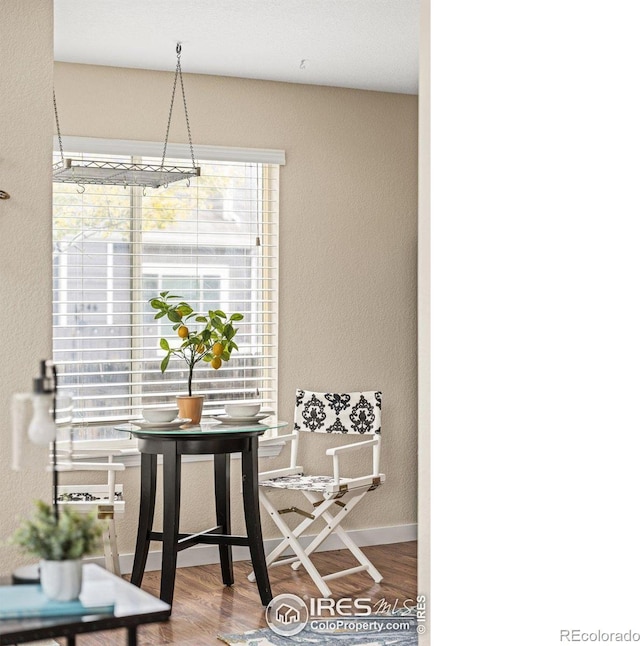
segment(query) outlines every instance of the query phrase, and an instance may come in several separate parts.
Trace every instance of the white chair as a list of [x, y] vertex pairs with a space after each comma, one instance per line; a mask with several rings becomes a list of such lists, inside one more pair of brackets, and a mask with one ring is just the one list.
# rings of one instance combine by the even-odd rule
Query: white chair
[[[121, 576], [115, 521], [115, 514], [124, 514], [123, 486], [115, 483], [115, 472], [125, 470], [125, 465], [113, 461], [113, 456], [125, 454], [122, 448], [113, 446], [119, 441], [114, 442], [100, 441], [99, 446], [90, 447], [88, 442], [83, 442], [83, 448], [79, 451], [74, 449], [74, 444], [70, 441], [69, 428], [73, 406], [73, 399], [64, 396], [58, 398], [56, 420], [58, 425], [57, 458], [57, 471], [107, 471], [107, 483], [100, 485], [57, 485], [57, 503], [71, 506], [79, 512], [89, 512], [97, 509], [98, 517], [107, 521], [103, 538], [106, 569]], [[19, 471], [22, 465], [22, 445], [28, 434], [28, 427], [32, 412], [30, 403], [32, 399], [32, 393], [19, 393], [13, 395], [11, 412], [12, 424], [12, 469]], [[29, 581], [37, 581], [37, 567], [26, 566], [26, 575]], [[107, 455], [107, 462], [96, 462], [98, 456], [102, 458]], [[53, 468], [50, 464], [49, 471]]]
[[[114, 455], [120, 455], [120, 451], [107, 451], [103, 449], [84, 449], [80, 452], [63, 450], [59, 451], [61, 455], [57, 462], [59, 472], [74, 471], [92, 471], [107, 472], [107, 484], [91, 485], [86, 484], [74, 485], [58, 485], [58, 504], [72, 506], [76, 511], [83, 512], [97, 511], [98, 518], [106, 521], [106, 528], [103, 534], [103, 545], [105, 561], [105, 569], [121, 577], [121, 572], [115, 520], [115, 515], [124, 513], [125, 505], [123, 494], [123, 485], [115, 483], [115, 472], [125, 470], [125, 464], [112, 461]], [[81, 461], [87, 459], [96, 459], [92, 454], [107, 455], [107, 462]]]
[[[381, 417], [381, 392], [321, 393], [297, 390], [293, 433], [263, 440], [261, 446], [286, 441], [291, 443], [290, 467], [259, 473], [260, 501], [284, 537], [278, 545], [267, 557], [267, 567], [290, 564], [294, 570], [303, 565], [324, 597], [329, 597], [332, 593], [326, 582], [355, 572], [366, 571], [376, 583], [382, 581], [382, 576], [340, 525], [346, 517], [368, 492], [377, 489], [385, 480], [385, 475], [379, 472]], [[296, 463], [300, 432], [362, 435], [370, 439], [327, 449], [325, 453], [333, 459], [333, 475], [305, 475], [304, 468]], [[331, 533], [337, 535], [361, 565], [344, 570], [321, 576], [309, 557]], [[339, 458], [342, 453], [365, 449], [372, 450], [372, 466], [370, 474], [352, 478], [341, 476]], [[299, 490], [311, 504], [309, 511], [293, 507], [278, 510], [268, 495], [275, 490]], [[305, 549], [298, 540], [304, 531], [319, 518], [327, 523]], [[290, 529], [282, 516], [290, 511], [305, 517], [295, 528]], [[296, 556], [277, 559], [288, 547]], [[251, 572], [249, 579], [254, 581], [255, 577]]]

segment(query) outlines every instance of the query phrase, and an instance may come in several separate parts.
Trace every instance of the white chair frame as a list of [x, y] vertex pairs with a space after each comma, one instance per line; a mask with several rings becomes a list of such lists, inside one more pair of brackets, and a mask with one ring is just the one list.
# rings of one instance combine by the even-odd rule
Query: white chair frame
[[[59, 504], [70, 505], [82, 512], [97, 509], [98, 518], [106, 521], [106, 527], [103, 533], [103, 544], [105, 563], [105, 568], [117, 576], [121, 576], [120, 558], [117, 541], [115, 514], [124, 512], [124, 502], [116, 502], [116, 492], [122, 493], [122, 485], [116, 485], [115, 478], [116, 472], [125, 470], [125, 464], [113, 461], [113, 456], [120, 454], [120, 451], [106, 451], [107, 462], [95, 462], [72, 460], [70, 454], [67, 459], [63, 458], [58, 460], [58, 472], [81, 471], [107, 471], [107, 498], [96, 501], [78, 502], [59, 501]], [[96, 486], [84, 485], [58, 485], [58, 494], [73, 493], [80, 491], [89, 491]], [[105, 456], [105, 449], [82, 449], [79, 455], [74, 453], [73, 457], [90, 458], [92, 453]]]
[[[268, 491], [277, 490], [293, 490], [295, 486], [269, 487], [265, 482], [277, 478], [304, 474], [303, 467], [297, 464], [298, 447], [300, 439], [300, 430], [294, 428], [293, 432], [260, 441], [261, 446], [285, 442], [290, 444], [290, 465], [286, 468], [259, 473], [260, 490], [259, 495], [260, 501], [283, 536], [283, 540], [266, 557], [267, 566], [272, 567], [289, 564], [295, 570], [303, 565], [324, 598], [333, 594], [326, 582], [361, 571], [367, 572], [377, 584], [384, 578], [341, 525], [347, 516], [362, 500], [368, 492], [377, 488], [385, 481], [385, 475], [379, 471], [381, 442], [379, 434], [369, 435], [370, 439], [327, 449], [325, 454], [333, 459], [333, 477], [327, 478], [322, 491], [301, 490], [311, 505], [312, 511], [307, 512], [294, 507], [278, 510], [270, 498]], [[359, 562], [358, 566], [321, 576], [310, 557], [333, 532]], [[372, 449], [372, 474], [348, 479], [340, 475], [340, 454], [357, 450]], [[306, 547], [302, 546], [299, 540], [305, 530], [318, 519], [324, 520], [325, 525]], [[281, 516], [289, 512], [293, 512], [306, 516], [294, 529], [290, 528]], [[288, 549], [294, 552], [294, 556], [278, 559]], [[339, 507], [338, 513], [332, 513], [334, 504]], [[251, 581], [256, 580], [253, 572], [248, 576]], [[356, 396], [362, 393], [349, 393]]]
[[[122, 485], [115, 484], [115, 472], [125, 470], [125, 464], [112, 461], [114, 456], [123, 455], [122, 447], [114, 448], [114, 442], [99, 441], [99, 446], [92, 442], [82, 442], [83, 446], [80, 450], [74, 450], [74, 444], [68, 439], [58, 439], [56, 446], [56, 463], [58, 472], [80, 471], [107, 471], [107, 496], [95, 501], [57, 501], [61, 504], [68, 505], [81, 512], [87, 512], [97, 508], [98, 517], [107, 521], [103, 539], [106, 568], [114, 574], [121, 575], [115, 520], [115, 513], [124, 513], [124, 500], [116, 500], [116, 493], [122, 494]], [[20, 471], [22, 459], [22, 440], [27, 436], [30, 413], [27, 403], [32, 399], [32, 393], [18, 393], [13, 396], [11, 412], [12, 422], [12, 469]], [[64, 427], [71, 422], [71, 414], [73, 403], [71, 398], [63, 396], [58, 398], [56, 422]], [[90, 492], [99, 489], [104, 493], [104, 485], [58, 485], [56, 494]], [[107, 462], [95, 462], [96, 457], [106, 457]], [[51, 464], [47, 470], [53, 470]]]

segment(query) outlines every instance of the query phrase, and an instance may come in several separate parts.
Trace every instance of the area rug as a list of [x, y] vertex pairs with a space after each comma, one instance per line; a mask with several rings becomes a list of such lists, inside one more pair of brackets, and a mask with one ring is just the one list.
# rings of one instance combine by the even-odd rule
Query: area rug
[[413, 646], [418, 644], [417, 624], [415, 616], [406, 616], [373, 615], [357, 617], [343, 617], [345, 621], [375, 626], [371, 629], [361, 628], [355, 632], [348, 632], [322, 627], [331, 621], [317, 619], [318, 627], [313, 628], [313, 620], [299, 633], [290, 637], [281, 636], [275, 633], [269, 628], [260, 629], [241, 634], [224, 634], [218, 635], [218, 639], [230, 646], [290, 646], [294, 644], [308, 644], [316, 646], [389, 646]]

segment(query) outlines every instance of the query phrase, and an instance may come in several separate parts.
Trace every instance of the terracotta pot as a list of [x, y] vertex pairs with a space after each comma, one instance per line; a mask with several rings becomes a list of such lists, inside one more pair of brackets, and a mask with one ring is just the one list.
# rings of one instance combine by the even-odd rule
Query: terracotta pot
[[176, 397], [180, 417], [191, 419], [191, 424], [195, 425], [200, 423], [203, 407], [204, 399], [204, 395], [196, 395], [192, 396], [184, 395], [180, 395]]
[[81, 590], [82, 580], [82, 564], [81, 560], [72, 560], [58, 561], [40, 560], [40, 579], [43, 591], [47, 598], [56, 601], [69, 601], [78, 599]]

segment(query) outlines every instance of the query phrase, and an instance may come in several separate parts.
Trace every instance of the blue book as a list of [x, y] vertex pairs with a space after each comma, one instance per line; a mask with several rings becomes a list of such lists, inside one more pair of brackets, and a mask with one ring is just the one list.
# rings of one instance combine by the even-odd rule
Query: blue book
[[12, 586], [0, 586], [0, 619], [15, 619], [49, 617], [75, 616], [93, 614], [113, 614], [114, 603], [96, 606], [86, 606], [79, 600], [63, 602], [50, 600], [44, 594], [40, 585], [14, 585]]

